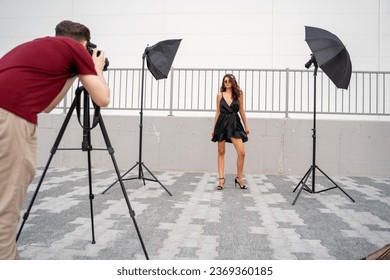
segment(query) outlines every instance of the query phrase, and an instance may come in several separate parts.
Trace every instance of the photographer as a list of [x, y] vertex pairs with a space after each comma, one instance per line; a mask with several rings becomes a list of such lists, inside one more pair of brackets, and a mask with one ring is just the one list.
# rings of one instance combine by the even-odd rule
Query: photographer
[[37, 137], [36, 139], [37, 114], [44, 112], [48, 113], [59, 103], [69, 90], [77, 77], [89, 93], [94, 102], [99, 106], [105, 107], [109, 104], [110, 94], [109, 88], [103, 76], [103, 70], [105, 66], [105, 58], [103, 50], [99, 55], [96, 49], [91, 54], [86, 50], [90, 39], [90, 32], [88, 28], [81, 24], [68, 21], [63, 21], [56, 26], [56, 36], [40, 38], [17, 46], [0, 59], [0, 259], [19, 259], [16, 243], [16, 233], [24, 198], [28, 187], [35, 176]]

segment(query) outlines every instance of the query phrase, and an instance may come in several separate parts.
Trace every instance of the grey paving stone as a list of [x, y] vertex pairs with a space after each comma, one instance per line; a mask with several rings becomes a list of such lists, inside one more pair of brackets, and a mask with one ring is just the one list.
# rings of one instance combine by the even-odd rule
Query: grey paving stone
[[[245, 174], [247, 191], [234, 188], [234, 174], [226, 174], [226, 188], [222, 191], [216, 190], [217, 174], [166, 171], [154, 173], [174, 196], [170, 196], [159, 184], [147, 181], [145, 185], [138, 179], [124, 181], [125, 190], [146, 248], [151, 259], [253, 259], [257, 260], [272, 259], [302, 260], [309, 259], [360, 259], [390, 242], [390, 178], [345, 177], [333, 178], [357, 203], [352, 203], [339, 189], [313, 194], [302, 192], [296, 204], [291, 204], [297, 194], [292, 192], [302, 177], [281, 175]], [[93, 215], [96, 244], [92, 244], [91, 215], [87, 171], [79, 169], [49, 168], [18, 242], [22, 259], [144, 259], [145, 257], [123, 194], [118, 183], [105, 194], [101, 193], [117, 179], [113, 170], [93, 170]], [[38, 169], [37, 176], [28, 191], [22, 215], [30, 204], [42, 171]], [[318, 190], [328, 187], [327, 178], [319, 177], [316, 184]]]

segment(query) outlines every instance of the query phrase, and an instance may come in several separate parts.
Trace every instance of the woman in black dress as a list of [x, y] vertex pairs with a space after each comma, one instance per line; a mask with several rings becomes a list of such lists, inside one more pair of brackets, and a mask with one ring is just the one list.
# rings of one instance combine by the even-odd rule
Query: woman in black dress
[[[217, 109], [215, 117], [214, 126], [212, 137], [212, 142], [218, 142], [218, 164], [219, 184], [217, 188], [219, 190], [223, 190], [225, 181], [224, 176], [224, 167], [225, 145], [226, 141], [233, 144], [237, 152], [237, 176], [235, 179], [235, 185], [240, 187], [242, 189], [246, 189], [242, 176], [245, 157], [245, 153], [244, 142], [248, 141], [249, 127], [248, 128], [244, 107], [244, 96], [243, 92], [238, 85], [234, 75], [230, 74], [226, 74], [223, 78], [223, 80], [220, 91], [217, 95]], [[241, 119], [244, 125], [243, 127]]]

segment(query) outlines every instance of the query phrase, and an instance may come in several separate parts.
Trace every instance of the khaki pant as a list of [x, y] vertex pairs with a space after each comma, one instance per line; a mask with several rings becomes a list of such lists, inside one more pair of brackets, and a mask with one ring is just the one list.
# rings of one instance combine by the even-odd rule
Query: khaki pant
[[20, 218], [20, 214], [24, 199], [27, 189], [35, 175], [37, 142], [36, 133], [36, 125], [29, 122], [1, 108], [0, 109], [0, 259], [19, 259], [19, 255], [16, 244], [16, 234]]

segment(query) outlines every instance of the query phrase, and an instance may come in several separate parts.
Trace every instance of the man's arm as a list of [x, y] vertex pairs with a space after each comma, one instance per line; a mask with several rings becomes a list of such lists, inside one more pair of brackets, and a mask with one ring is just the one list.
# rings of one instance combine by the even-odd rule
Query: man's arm
[[79, 75], [79, 79], [85, 88], [88, 92], [90, 96], [96, 104], [101, 107], [107, 107], [110, 101], [110, 90], [107, 84], [103, 75], [103, 70], [105, 63], [105, 56], [103, 50], [98, 57], [97, 55], [97, 51], [95, 48], [93, 51], [92, 57], [95, 67], [96, 73], [97, 71], [97, 76], [93, 75]]
[[[98, 57], [95, 49], [92, 56], [94, 62], [97, 75], [79, 75], [78, 77], [80, 81], [88, 92], [90, 96], [96, 104], [101, 107], [107, 107], [110, 101], [110, 90], [107, 84], [103, 75], [103, 70], [105, 62], [105, 59], [103, 51]], [[65, 83], [62, 89], [56, 97], [44, 111], [46, 114], [52, 111], [64, 97], [69, 90], [73, 83], [77, 77], [69, 78]]]
[[101, 107], [107, 107], [110, 101], [110, 90], [104, 79], [99, 75], [103, 76], [98, 74], [98, 76], [92, 75], [79, 75], [79, 78], [81, 82], [85, 88], [88, 92], [90, 96], [95, 103], [97, 105]]

